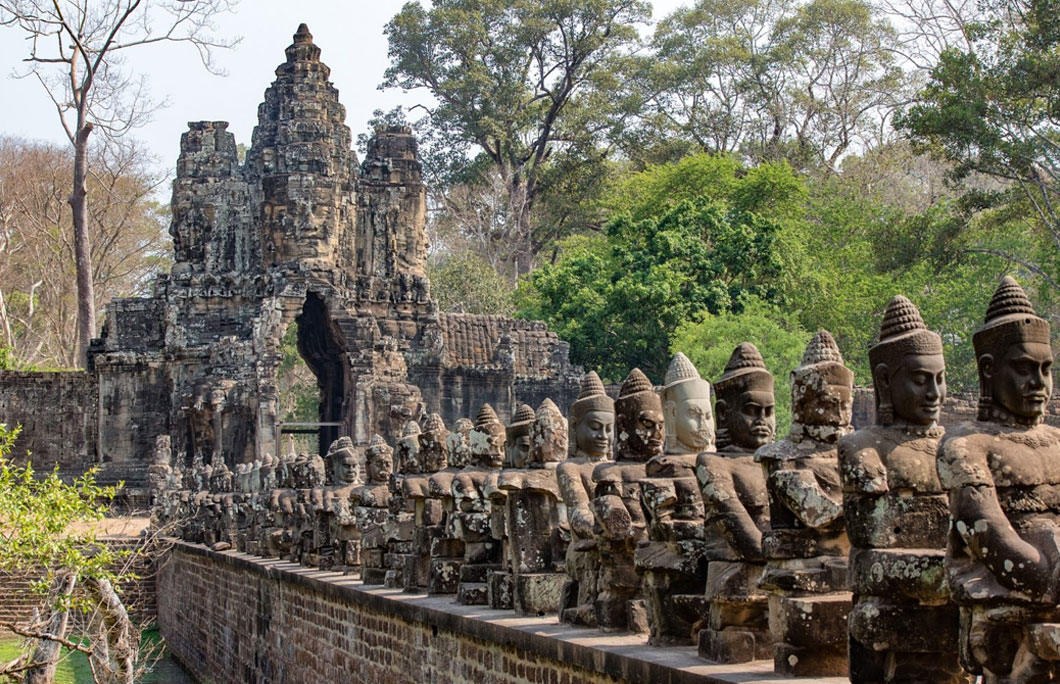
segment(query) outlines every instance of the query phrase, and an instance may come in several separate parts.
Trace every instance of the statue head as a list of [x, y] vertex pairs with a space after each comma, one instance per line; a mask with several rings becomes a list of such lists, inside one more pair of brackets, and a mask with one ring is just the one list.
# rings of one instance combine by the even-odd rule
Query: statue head
[[376, 485], [388, 483], [389, 479], [393, 472], [393, 450], [382, 437], [376, 434], [372, 438], [366, 450], [366, 465], [368, 478], [371, 483]]
[[403, 434], [396, 447], [398, 473], [409, 474], [421, 472], [420, 453], [420, 439], [421, 429], [417, 421], [409, 420], [404, 427]]
[[595, 461], [603, 460], [610, 457], [615, 416], [613, 401], [607, 396], [602, 383], [595, 371], [591, 371], [582, 377], [579, 396], [571, 405], [569, 411], [569, 442], [575, 456], [585, 456]]
[[460, 418], [453, 424], [453, 429], [446, 438], [446, 447], [448, 458], [448, 463], [450, 467], [462, 468], [470, 464], [471, 460], [470, 447], [470, 433], [474, 426], [471, 420], [467, 418]]
[[431, 413], [426, 420], [419, 437], [420, 460], [423, 465], [424, 472], [433, 473], [448, 467], [447, 454], [447, 440], [449, 433], [440, 415], [436, 413]]
[[899, 421], [910, 425], [931, 426], [938, 421], [946, 391], [945, 366], [941, 337], [927, 328], [916, 306], [904, 296], [897, 295], [889, 303], [884, 313], [878, 342], [869, 349], [869, 359], [872, 372], [876, 404], [876, 423], [886, 425]]
[[698, 371], [685, 354], [678, 351], [672, 359], [667, 371], [662, 396], [663, 411], [666, 423], [666, 453], [696, 453], [710, 449], [714, 442], [714, 420], [711, 405], [711, 391], [709, 383], [701, 378]]
[[521, 404], [512, 417], [512, 421], [506, 428], [507, 461], [509, 466], [515, 468], [525, 468], [529, 463], [531, 443], [530, 432], [535, 416], [533, 408], [526, 404]]
[[792, 396], [792, 422], [804, 426], [822, 426], [836, 428], [835, 438], [848, 431], [852, 420], [853, 390], [853, 372], [846, 367], [835, 340], [827, 330], [820, 330], [811, 339], [804, 353], [800, 365], [791, 372]]
[[352, 441], [349, 437], [344, 436], [336, 440], [330, 445], [327, 456], [327, 460], [332, 476], [333, 484], [341, 486], [359, 483], [359, 460]]
[[718, 423], [717, 446], [720, 450], [731, 445], [744, 449], [755, 450], [773, 441], [776, 432], [774, 389], [774, 377], [766, 368], [759, 350], [751, 342], [743, 342], [735, 348], [721, 376], [713, 385], [717, 398], [715, 406]]
[[171, 440], [168, 434], [156, 435], [153, 457], [153, 464], [159, 466], [169, 466], [171, 457]]
[[505, 427], [500, 421], [491, 405], [487, 403], [482, 405], [477, 416], [475, 425], [469, 436], [470, 440], [471, 457], [475, 465], [493, 470], [503, 466], [505, 454]]
[[650, 381], [639, 368], [634, 368], [622, 383], [617, 400], [614, 402], [616, 419], [617, 459], [623, 460], [644, 461], [662, 453], [666, 434], [661, 401]]
[[547, 398], [542, 401], [535, 414], [534, 420], [530, 429], [530, 466], [550, 463], [557, 463], [566, 457], [568, 449], [568, 423], [554, 402]]
[[1025, 423], [1036, 423], [1042, 420], [1052, 391], [1052, 357], [1049, 323], [1036, 315], [1024, 291], [1013, 278], [1006, 276], [1001, 282], [988, 307], [984, 325], [973, 334], [973, 342], [978, 366], [980, 386], [979, 420], [997, 420], [1009, 417]]

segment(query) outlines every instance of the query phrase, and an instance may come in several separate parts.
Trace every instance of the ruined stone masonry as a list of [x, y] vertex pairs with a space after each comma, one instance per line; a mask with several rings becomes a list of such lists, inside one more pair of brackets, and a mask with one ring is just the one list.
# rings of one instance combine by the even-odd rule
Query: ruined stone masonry
[[[155, 281], [152, 297], [114, 300], [108, 307], [101, 337], [91, 346], [86, 374], [2, 375], [0, 402], [4, 422], [25, 424], [39, 462], [60, 462], [71, 474], [101, 462], [104, 480], [124, 479], [131, 488], [142, 487], [156, 436], [169, 434], [173, 452], [189, 466], [197, 456], [207, 463], [220, 458], [230, 467], [280, 453], [276, 382], [282, 336], [293, 321], [299, 321], [298, 350], [316, 376], [321, 395], [320, 422], [320, 454], [341, 434], [362, 448], [376, 432], [394, 443], [408, 421], [436, 410], [448, 425], [488, 401], [506, 418], [523, 402], [536, 406], [547, 396], [565, 406], [573, 397], [579, 372], [568, 362], [568, 346], [540, 323], [502, 317], [438, 313], [424, 272], [426, 204], [416, 140], [403, 126], [375, 132], [362, 163], [353, 151], [343, 107], [307, 26], [301, 25], [258, 109], [258, 121], [243, 164], [238, 160], [236, 141], [224, 122], [193, 121], [182, 137], [172, 198], [174, 267]], [[44, 439], [35, 422], [45, 406], [51, 415], [56, 405], [74, 420], [63, 422], [62, 433]]]

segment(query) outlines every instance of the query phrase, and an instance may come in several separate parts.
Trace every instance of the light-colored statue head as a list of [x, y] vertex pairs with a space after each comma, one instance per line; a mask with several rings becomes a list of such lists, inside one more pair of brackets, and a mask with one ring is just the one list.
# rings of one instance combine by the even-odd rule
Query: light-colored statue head
[[1006, 276], [999, 285], [988, 308], [984, 325], [972, 335], [976, 355], [980, 381], [980, 420], [1006, 421], [1011, 419], [1021, 423], [1037, 423], [1043, 419], [1052, 390], [1052, 357], [1049, 323], [1037, 315], [1023, 290], [1013, 278]]
[[419, 439], [420, 459], [425, 473], [433, 473], [448, 467], [447, 454], [447, 440], [449, 433], [440, 415], [436, 413], [430, 413], [424, 424]]
[[349, 437], [344, 436], [334, 441], [330, 446], [327, 456], [327, 460], [332, 476], [333, 484], [341, 486], [359, 484], [359, 460], [352, 441]]
[[799, 366], [791, 372], [792, 394], [792, 422], [804, 426], [833, 428], [836, 438], [850, 431], [852, 418], [853, 372], [845, 366], [842, 356], [834, 339], [828, 331], [822, 330], [817, 332], [809, 342]]
[[491, 405], [487, 403], [482, 405], [478, 413], [474, 429], [469, 433], [471, 454], [474, 464], [480, 467], [492, 469], [497, 469], [503, 466], [505, 455], [505, 427], [500, 421]]
[[646, 461], [655, 456], [663, 453], [664, 442], [666, 433], [661, 401], [649, 379], [638, 368], [634, 368], [625, 379], [620, 389], [618, 399], [614, 402], [616, 418], [616, 460]]
[[511, 423], [506, 428], [507, 466], [514, 468], [525, 468], [529, 464], [531, 444], [530, 432], [535, 416], [533, 408], [526, 404], [521, 404], [513, 415]]
[[471, 420], [467, 418], [460, 418], [453, 424], [453, 429], [446, 438], [446, 446], [449, 467], [462, 468], [471, 463], [470, 434], [474, 426]]
[[707, 451], [713, 448], [715, 433], [710, 384], [701, 378], [698, 371], [684, 353], [676, 352], [668, 368], [662, 393], [662, 402], [667, 434], [666, 452], [677, 454]]
[[534, 421], [530, 429], [530, 467], [550, 463], [557, 463], [567, 457], [568, 447], [568, 428], [567, 421], [551, 399], [545, 398], [536, 411]]
[[766, 368], [759, 350], [751, 342], [743, 342], [735, 348], [722, 375], [713, 385], [717, 398], [715, 406], [718, 423], [717, 446], [719, 450], [732, 446], [747, 450], [755, 450], [773, 441], [776, 429], [774, 409], [774, 377]]
[[420, 461], [420, 441], [421, 429], [416, 420], [410, 420], [405, 424], [403, 435], [397, 444], [396, 450], [398, 472], [404, 474], [422, 473], [422, 465]]
[[587, 457], [591, 460], [598, 461], [610, 458], [612, 449], [615, 413], [613, 400], [607, 396], [602, 383], [595, 371], [591, 371], [582, 377], [579, 397], [572, 404], [569, 410], [570, 434], [569, 442], [573, 448], [573, 455]]
[[897, 422], [920, 426], [931, 426], [938, 422], [946, 392], [945, 366], [941, 337], [927, 328], [916, 306], [904, 296], [898, 295], [891, 300], [884, 314], [878, 342], [869, 350], [876, 404], [876, 423], [885, 425]]
[[386, 484], [393, 473], [393, 450], [381, 436], [374, 434], [366, 450], [366, 465], [369, 482], [376, 485]]

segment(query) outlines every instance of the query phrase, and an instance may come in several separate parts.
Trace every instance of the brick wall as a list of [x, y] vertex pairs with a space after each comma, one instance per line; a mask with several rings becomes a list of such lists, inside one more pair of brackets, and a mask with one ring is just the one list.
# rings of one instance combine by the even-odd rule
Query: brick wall
[[774, 682], [771, 662], [724, 666], [709, 665], [695, 657], [693, 648], [649, 648], [643, 635], [603, 635], [595, 630], [578, 630], [556, 624], [555, 618], [517, 617], [513, 612], [455, 605], [450, 597], [424, 597], [375, 587], [365, 588], [358, 581], [276, 560], [266, 560], [232, 552], [214, 553], [201, 546], [179, 543], [159, 568], [159, 624], [171, 652], [201, 682], [284, 684], [339, 682], [373, 684], [613, 684], [620, 682], [663, 684]]

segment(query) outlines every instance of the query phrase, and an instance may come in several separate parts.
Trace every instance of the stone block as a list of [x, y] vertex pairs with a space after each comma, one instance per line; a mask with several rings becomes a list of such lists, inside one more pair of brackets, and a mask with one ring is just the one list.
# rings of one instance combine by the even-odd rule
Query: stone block
[[492, 608], [497, 609], [510, 610], [513, 606], [513, 597], [514, 581], [511, 573], [503, 571], [493, 571], [488, 574], [487, 580], [488, 592], [488, 605]]
[[563, 586], [567, 579], [566, 574], [552, 573], [542, 573], [538, 574], [516, 574], [513, 598], [513, 607], [518, 613], [533, 615], [542, 615], [558, 612], [560, 604]]
[[488, 605], [488, 585], [484, 582], [480, 583], [460, 583], [457, 594], [457, 602], [464, 605]]

